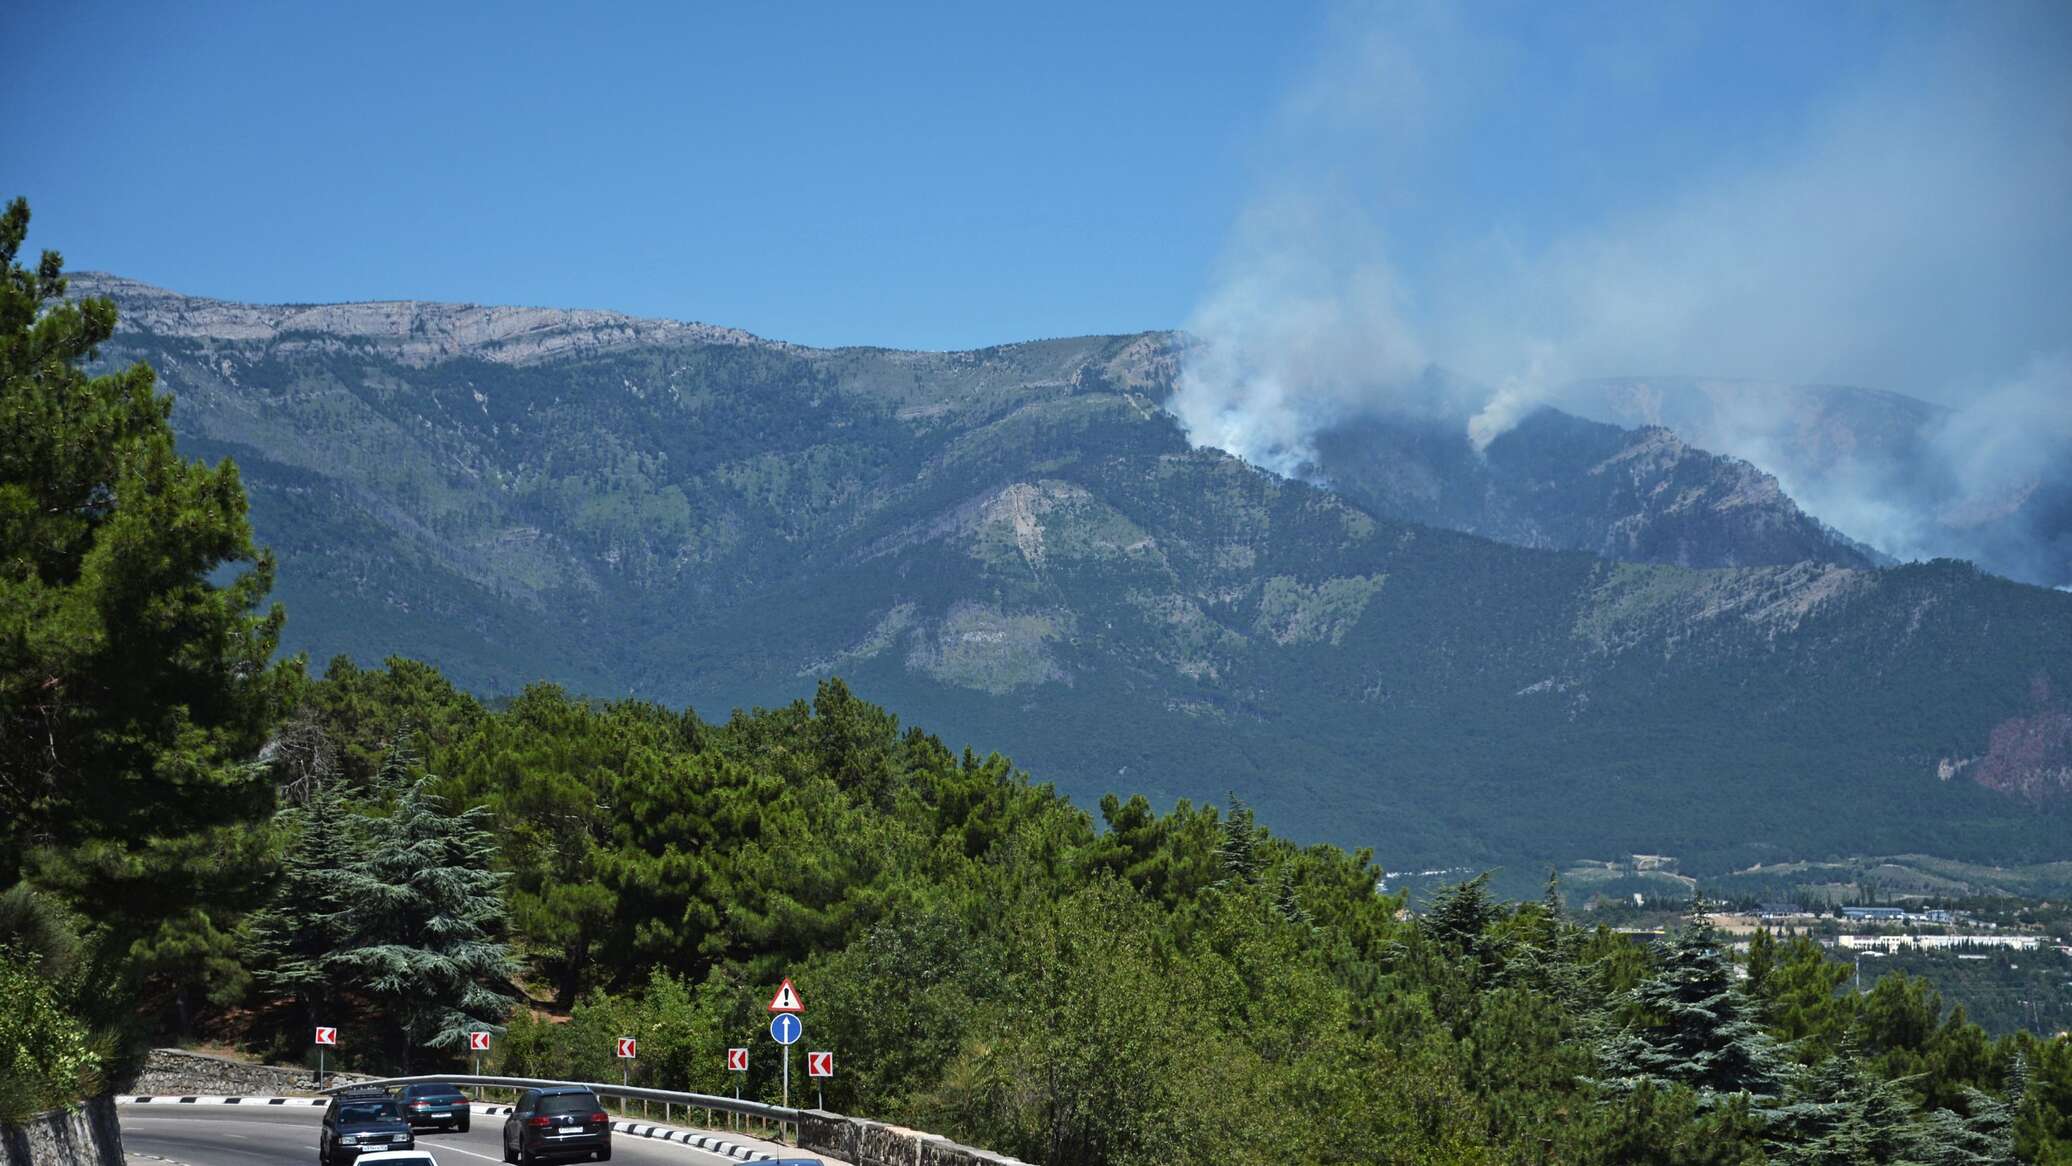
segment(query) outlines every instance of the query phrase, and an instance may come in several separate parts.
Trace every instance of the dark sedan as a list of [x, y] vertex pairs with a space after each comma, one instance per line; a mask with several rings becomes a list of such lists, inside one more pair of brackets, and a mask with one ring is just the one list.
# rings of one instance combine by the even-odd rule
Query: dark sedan
[[348, 1166], [363, 1152], [414, 1149], [414, 1135], [397, 1100], [384, 1096], [347, 1096], [334, 1097], [327, 1107], [319, 1134], [318, 1156], [320, 1166]]
[[504, 1161], [531, 1166], [546, 1157], [593, 1157], [600, 1162], [611, 1158], [611, 1128], [609, 1116], [593, 1092], [578, 1086], [529, 1089], [521, 1096], [505, 1124], [503, 1140]]
[[447, 1127], [465, 1134], [470, 1128], [471, 1109], [468, 1100], [456, 1086], [442, 1083], [417, 1083], [396, 1087], [394, 1097], [401, 1105], [405, 1118], [414, 1128], [425, 1125]]

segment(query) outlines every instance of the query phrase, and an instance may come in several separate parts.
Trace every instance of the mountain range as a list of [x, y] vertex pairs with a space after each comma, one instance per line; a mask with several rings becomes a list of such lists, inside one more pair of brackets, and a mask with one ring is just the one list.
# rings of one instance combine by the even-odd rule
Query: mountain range
[[1995, 862], [2072, 858], [2072, 597], [1947, 560], [1896, 566], [1803, 510], [1772, 476], [1658, 423], [1629, 428], [1546, 409], [1477, 452], [1456, 429], [1401, 418], [1361, 417], [1320, 436], [1314, 480], [1288, 480], [1189, 441], [1165, 409], [1185, 346], [1170, 333], [1046, 340], [954, 354], [800, 347], [729, 329], [601, 312], [413, 303], [250, 305], [182, 295], [110, 276], [79, 276], [73, 293], [114, 297], [123, 323], [103, 362], [148, 361], [177, 400], [172, 420], [188, 454], [239, 464], [259, 537], [278, 553], [289, 648], [314, 657], [421, 657], [487, 694], [547, 679], [588, 694], [726, 708], [796, 699], [832, 675], [952, 743], [997, 748], [1073, 796], [1240, 797], [1294, 835], [1376, 848], [1389, 864], [1530, 864], [1578, 855], [1677, 853], [1693, 873], [1792, 858], [1912, 851]]

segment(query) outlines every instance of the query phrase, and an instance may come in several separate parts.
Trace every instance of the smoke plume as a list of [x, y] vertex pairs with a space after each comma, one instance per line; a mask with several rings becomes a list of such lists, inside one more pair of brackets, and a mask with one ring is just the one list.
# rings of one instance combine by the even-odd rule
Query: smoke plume
[[[1287, 475], [1305, 472], [1318, 431], [1356, 413], [1403, 413], [1456, 420], [1480, 447], [1544, 402], [1631, 425], [1577, 383], [1608, 377], [1710, 378], [1708, 426], [1685, 437], [1768, 468], [1817, 516], [1895, 556], [2035, 557], [2027, 578], [2072, 582], [2072, 512], [2054, 529], [2053, 490], [2072, 491], [2072, 198], [2072, 6], [2034, 5], [1878, 7], [1863, 29], [1838, 19], [1793, 75], [1761, 74], [1766, 57], [1806, 36], [1799, 10], [1740, 6], [1645, 15], [1626, 5], [1600, 10], [1395, 5], [1341, 9], [1258, 150], [1259, 193], [1235, 227], [1215, 280], [1190, 321], [1194, 344], [1170, 407], [1193, 438]], [[1806, 434], [1808, 397], [1776, 390], [1792, 384], [1858, 385], [1928, 399], [1905, 450], [1836, 450], [1852, 438]], [[1650, 101], [1753, 126], [1712, 141], [1707, 126], [1651, 123]], [[2007, 548], [2008, 514], [2026, 509], [2024, 551]], [[1696, 93], [1680, 79], [1695, 72], [1716, 83]], [[1917, 460], [1894, 480], [1896, 453]]]

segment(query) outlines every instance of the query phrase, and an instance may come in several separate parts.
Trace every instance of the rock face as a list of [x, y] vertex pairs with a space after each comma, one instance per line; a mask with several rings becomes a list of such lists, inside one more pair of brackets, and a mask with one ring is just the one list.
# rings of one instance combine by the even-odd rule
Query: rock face
[[[277, 1096], [314, 1093], [319, 1087], [313, 1067], [264, 1065], [180, 1049], [162, 1048], [149, 1051], [144, 1068], [128, 1091], [139, 1096]], [[324, 1087], [375, 1079], [327, 1071]]]
[[2018, 797], [2036, 806], [2072, 799], [2072, 711], [2054, 699], [2048, 680], [2039, 677], [2032, 687], [2033, 710], [2026, 715], [2011, 717], [1992, 727], [1985, 755], [1968, 762], [1969, 776], [1981, 786]]
[[[1556, 396], [1564, 409], [1619, 426], [1665, 426], [1693, 445], [1750, 460], [1778, 477], [1797, 500], [1847, 532], [1906, 558], [1963, 557], [2008, 577], [2047, 586], [2072, 586], [2072, 388], [2039, 380], [2029, 387], [2035, 399], [1988, 397], [1961, 413], [1897, 393], [1855, 387], [1662, 377], [1605, 379], [1571, 385]], [[2039, 371], [2038, 378], [2065, 377], [2063, 365]]]
[[374, 353], [417, 367], [462, 356], [506, 364], [528, 364], [560, 357], [658, 344], [769, 344], [739, 330], [692, 323], [638, 318], [610, 311], [477, 306], [409, 301], [300, 305], [259, 305], [188, 296], [103, 273], [84, 273], [70, 277], [72, 295], [113, 297], [121, 304], [125, 325], [163, 337], [266, 345], [284, 353], [357, 351]]
[[1880, 558], [1803, 512], [1770, 475], [1743, 461], [1698, 450], [1661, 426], [1627, 430], [1543, 409], [1477, 451], [1461, 424], [1370, 416], [1341, 424], [1320, 439], [1318, 472], [1333, 488], [1375, 513], [1464, 531], [1523, 546], [1583, 550], [1610, 559], [1701, 567], [1780, 565], [1807, 561], [1857, 567], [1874, 566]]
[[830, 1155], [859, 1166], [1027, 1166], [1020, 1159], [963, 1146], [942, 1137], [900, 1127], [813, 1110], [803, 1112], [799, 1126], [799, 1148], [804, 1151]]
[[37, 1115], [21, 1125], [0, 1125], [0, 1153], [4, 1153], [4, 1166], [123, 1166], [124, 1158], [119, 1127], [112, 1098], [104, 1097], [85, 1100], [78, 1109]]
[[2064, 851], [2059, 805], [1935, 776], [1938, 758], [1985, 756], [1995, 725], [2034, 714], [2032, 678], [2072, 685], [2072, 600], [1945, 562], [1884, 570], [1800, 512], [1772, 478], [1655, 430], [1626, 430], [1544, 412], [1477, 452], [1459, 432], [1380, 423], [1320, 442], [1319, 482], [1289, 481], [1188, 441], [1166, 412], [1177, 342], [1165, 334], [1047, 340], [961, 353], [802, 349], [729, 331], [594, 313], [417, 305], [253, 306], [197, 301], [104, 279], [125, 314], [107, 361], [149, 360], [177, 399], [172, 420], [188, 455], [237, 460], [260, 539], [277, 553], [288, 650], [374, 663], [392, 654], [431, 660], [468, 688], [505, 694], [544, 677], [597, 697], [639, 696], [720, 715], [732, 707], [793, 701], [830, 674], [949, 740], [1000, 749], [1073, 796], [1244, 797], [1283, 830], [1355, 845], [1386, 844], [1392, 862], [1446, 866], [1608, 853], [1719, 853], [1745, 865], [1787, 851], [1931, 850], [1950, 837], [1991, 857]]

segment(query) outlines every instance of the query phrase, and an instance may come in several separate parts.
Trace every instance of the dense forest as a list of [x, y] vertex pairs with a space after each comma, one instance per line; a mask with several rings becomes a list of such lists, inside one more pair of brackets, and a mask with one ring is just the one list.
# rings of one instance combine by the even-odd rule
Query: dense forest
[[760, 1007], [781, 975], [803, 991], [809, 1045], [838, 1053], [828, 1107], [915, 1124], [1044, 1164], [1265, 1161], [1495, 1163], [2072, 1162], [2072, 1040], [1988, 1036], [1916, 977], [1889, 974], [1860, 996], [1817, 946], [1759, 935], [1741, 966], [1700, 920], [1651, 945], [1570, 919], [1553, 884], [1544, 900], [1506, 904], [1472, 878], [1417, 913], [1381, 891], [1375, 854], [1276, 838], [1246, 808], [1105, 798], [1097, 818], [996, 755], [954, 751], [830, 678], [810, 701], [713, 720], [640, 701], [595, 702], [543, 684], [491, 707], [409, 659], [378, 669], [274, 659], [284, 613], [267, 605], [273, 562], [253, 545], [236, 467], [180, 460], [148, 366], [89, 378], [80, 367], [113, 330], [112, 303], [66, 303], [58, 256], [19, 265], [28, 209], [17, 200], [0, 225], [0, 1117], [116, 1086], [147, 1042], [205, 1037], [292, 1059], [315, 1021], [341, 1028], [349, 1061], [370, 1069], [458, 1067], [468, 1027], [499, 1031], [495, 1067], [594, 1079], [611, 1073], [610, 1037], [640, 1036], [639, 1077], [656, 1086], [721, 1091], [725, 1045], [758, 1047], [746, 1088], [769, 1097], [775, 1079]]

